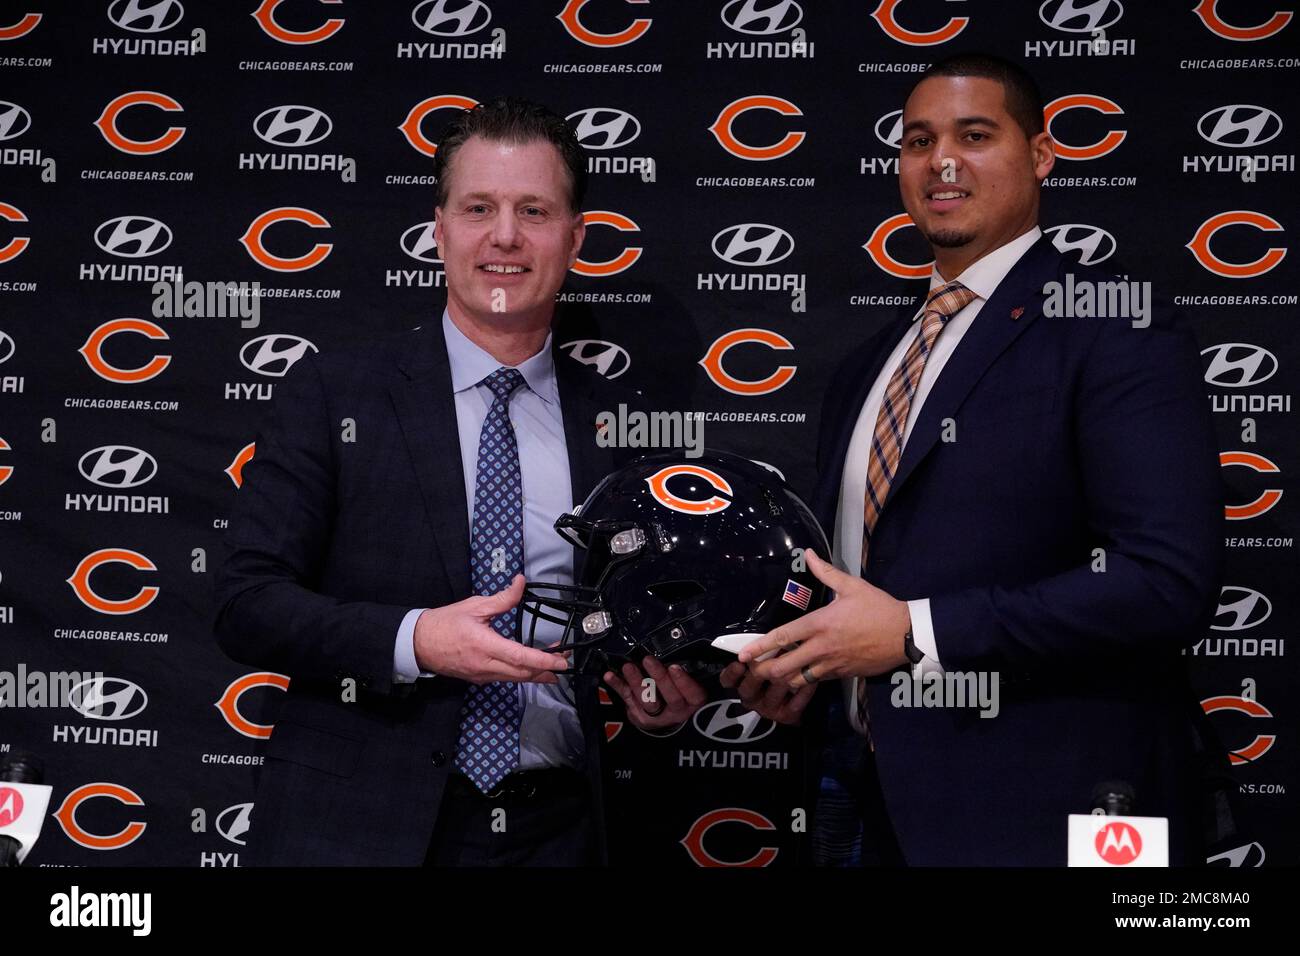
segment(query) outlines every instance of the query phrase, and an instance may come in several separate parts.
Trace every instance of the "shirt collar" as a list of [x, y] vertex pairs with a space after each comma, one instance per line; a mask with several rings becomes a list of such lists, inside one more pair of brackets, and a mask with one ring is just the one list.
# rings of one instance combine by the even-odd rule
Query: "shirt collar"
[[[473, 387], [502, 366], [499, 361], [468, 338], [451, 320], [445, 309], [442, 319], [442, 328], [447, 348], [453, 391], [457, 393]], [[529, 389], [549, 404], [558, 403], [558, 391], [551, 345], [552, 337], [549, 331], [541, 350], [517, 366]]]
[[[969, 266], [956, 279], [986, 302], [1014, 265], [1042, 235], [1041, 229], [1036, 225], [1031, 230], [990, 252]], [[932, 269], [930, 284], [930, 292], [948, 283], [938, 274], [937, 266]]]

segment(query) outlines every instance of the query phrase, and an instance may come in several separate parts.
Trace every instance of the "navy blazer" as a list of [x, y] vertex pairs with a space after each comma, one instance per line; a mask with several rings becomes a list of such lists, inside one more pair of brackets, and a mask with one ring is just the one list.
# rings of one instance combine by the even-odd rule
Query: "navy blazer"
[[[245, 467], [224, 541], [225, 555], [217, 576], [215, 633], [228, 656], [244, 664], [289, 675], [290, 684], [259, 770], [248, 853], [253, 865], [418, 865], [423, 862], [455, 755], [460, 709], [468, 683], [443, 676], [406, 684], [393, 683], [394, 638], [408, 609], [448, 605], [471, 595], [467, 507], [450, 369], [440, 321], [336, 354], [303, 357], [279, 388], [269, 426], [256, 440], [256, 455]], [[580, 504], [598, 481], [620, 463], [614, 450], [596, 445], [596, 414], [638, 397], [556, 351], [555, 366], [571, 473], [573, 500]], [[603, 852], [599, 756], [603, 732], [593, 678], [578, 678], [575, 689]], [[356, 680], [357, 701], [343, 702], [343, 681]]]
[[[1194, 339], [1171, 314], [1157, 307], [1150, 328], [1134, 328], [1128, 319], [1045, 317], [1045, 282], [1115, 278], [1065, 259], [1045, 237], [1028, 250], [1005, 277], [961, 340], [918, 414], [872, 540], [865, 577], [898, 599], [929, 598], [940, 661], [947, 671], [998, 671], [1001, 713], [990, 720], [973, 709], [909, 709], [892, 706], [889, 674], [870, 679], [868, 695], [877, 769], [889, 814], [905, 858], [911, 864], [1064, 865], [1068, 813], [1088, 813], [1094, 784], [1119, 779], [1136, 788], [1135, 814], [1170, 817], [1172, 859], [1194, 862], [1199, 838], [1191, 696], [1180, 651], [1201, 637], [1215, 609], [1221, 571], [1224, 516], [1217, 450]], [[845, 360], [828, 389], [821, 419], [815, 511], [826, 529], [834, 529], [845, 456], [863, 403], [886, 359], [903, 335], [913, 334], [912, 309]], [[956, 434], [942, 434], [949, 418]]]

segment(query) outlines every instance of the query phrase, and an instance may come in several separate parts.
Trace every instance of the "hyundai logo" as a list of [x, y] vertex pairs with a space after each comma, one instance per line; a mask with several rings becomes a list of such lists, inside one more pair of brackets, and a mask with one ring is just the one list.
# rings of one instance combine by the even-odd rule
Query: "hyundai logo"
[[1273, 376], [1278, 368], [1278, 359], [1269, 351], [1259, 346], [1245, 343], [1224, 343], [1202, 350], [1201, 356], [1211, 355], [1204, 379], [1209, 384], [1221, 387], [1238, 388], [1260, 384]]
[[902, 125], [901, 120], [902, 110], [900, 109], [886, 114], [879, 119], [875, 126], [875, 134], [878, 140], [891, 149], [901, 149], [902, 131]]
[[1271, 603], [1267, 597], [1258, 591], [1238, 586], [1224, 586], [1221, 591], [1219, 602], [1211, 629], [1223, 631], [1232, 631], [1249, 629], [1267, 620], [1271, 613]]
[[254, 804], [250, 802], [231, 806], [222, 811], [218, 816], [215, 822], [216, 828], [222, 837], [240, 846], [246, 846], [244, 838], [250, 828], [251, 814]]
[[108, 7], [107, 16], [116, 26], [129, 31], [147, 33], [163, 32], [179, 23], [184, 18], [184, 7], [178, 0], [116, 0]]
[[172, 243], [172, 233], [169, 227], [159, 220], [141, 216], [120, 216], [102, 223], [94, 232], [94, 241], [99, 248], [108, 254], [126, 258], [142, 258], [154, 255], [166, 249]]
[[429, 221], [414, 225], [403, 232], [399, 240], [401, 248], [408, 256], [426, 263], [438, 264], [442, 262], [437, 253], [437, 248], [434, 236], [436, 222]]
[[1109, 258], [1116, 251], [1117, 243], [1113, 236], [1105, 230], [1095, 226], [1083, 224], [1062, 224], [1044, 230], [1058, 251], [1066, 255], [1077, 252], [1079, 264], [1087, 266], [1097, 264]]
[[0, 364], [4, 363], [13, 355], [16, 350], [16, 346], [14, 340], [6, 333], [0, 330]]
[[794, 0], [733, 0], [722, 8], [721, 19], [730, 28], [741, 33], [753, 35], [768, 35], [785, 32], [797, 26], [802, 21], [803, 11], [800, 5]]
[[610, 150], [629, 144], [641, 134], [641, 124], [632, 114], [614, 108], [594, 107], [571, 113], [566, 119], [574, 125], [575, 136], [584, 148], [596, 150]]
[[739, 699], [725, 699], [706, 704], [693, 717], [696, 730], [708, 739], [721, 743], [751, 743], [767, 736], [777, 727], [775, 722], [747, 709]]
[[12, 139], [21, 135], [29, 129], [31, 125], [30, 115], [26, 109], [12, 102], [0, 101], [0, 141]]
[[113, 677], [95, 677], [81, 682], [73, 687], [70, 694], [69, 704], [76, 712], [89, 719], [114, 721], [128, 719], [141, 713], [148, 705], [148, 696], [140, 686], [130, 681]]
[[630, 368], [631, 361], [628, 352], [617, 344], [602, 340], [584, 339], [564, 343], [560, 347], [568, 352], [571, 358], [585, 365], [594, 367], [598, 373], [608, 379], [618, 378]]
[[88, 451], [79, 459], [78, 469], [85, 478], [93, 483], [104, 487], [124, 489], [136, 487], [146, 483], [156, 475], [158, 468], [154, 457], [141, 449], [122, 445], [106, 445]]
[[277, 146], [300, 147], [310, 145], [325, 139], [332, 130], [332, 122], [327, 114], [316, 108], [300, 105], [285, 105], [267, 109], [256, 117], [253, 124], [254, 130], [262, 140]]
[[492, 17], [491, 10], [483, 0], [469, 0], [459, 3], [450, 3], [446, 0], [425, 0], [415, 6], [412, 12], [412, 21], [422, 32], [445, 37], [459, 37], [478, 32], [487, 26]]
[[304, 338], [287, 334], [267, 334], [247, 341], [240, 351], [240, 362], [253, 373], [271, 377], [282, 377], [309, 351], [319, 351], [314, 344]]
[[1276, 138], [1281, 133], [1283, 125], [1279, 115], [1264, 107], [1240, 104], [1222, 106], [1209, 111], [1198, 120], [1197, 129], [1202, 138], [1217, 146], [1232, 148], [1249, 148], [1259, 146]]
[[1087, 3], [1080, 0], [1048, 0], [1039, 7], [1039, 17], [1048, 26], [1064, 32], [1083, 33], [1091, 34], [1110, 27], [1122, 18], [1125, 9], [1119, 0], [1091, 0]]
[[717, 256], [730, 264], [751, 267], [766, 266], [782, 261], [794, 251], [794, 239], [787, 231], [775, 226], [758, 223], [745, 223], [729, 227], [716, 234], [712, 242], [712, 248]]

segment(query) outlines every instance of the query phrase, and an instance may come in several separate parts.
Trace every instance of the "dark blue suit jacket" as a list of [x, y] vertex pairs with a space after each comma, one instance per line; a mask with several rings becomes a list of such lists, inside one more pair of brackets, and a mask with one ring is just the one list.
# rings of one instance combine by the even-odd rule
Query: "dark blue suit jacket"
[[[1198, 787], [1193, 760], [1192, 700], [1180, 654], [1208, 626], [1218, 593], [1223, 535], [1223, 505], [1215, 440], [1193, 337], [1158, 308], [1150, 328], [1134, 328], [1127, 319], [1046, 317], [1043, 284], [1066, 275], [1103, 281], [1114, 277], [1072, 264], [1044, 238], [1024, 254], [983, 307], [933, 387], [913, 427], [870, 548], [866, 578], [898, 599], [930, 598], [939, 659], [947, 671], [999, 671], [1001, 714], [985, 720], [974, 710], [893, 708], [888, 674], [871, 680], [869, 694], [876, 763], [887, 807], [904, 856], [911, 864], [1064, 865], [1068, 813], [1088, 813], [1093, 785], [1116, 778], [1136, 789], [1136, 814], [1170, 817], [1173, 859], [1196, 860]], [[843, 467], [852, 432], [868, 391], [900, 336], [915, 333], [910, 310], [843, 362], [828, 391], [820, 426], [816, 512], [826, 528], [833, 529]], [[955, 420], [955, 441], [942, 441], [943, 421]], [[1104, 549], [1105, 572], [1092, 570], [1096, 548]]]
[[[304, 357], [279, 387], [270, 427], [256, 438], [256, 455], [245, 467], [225, 540], [226, 554], [216, 579], [216, 635], [227, 655], [245, 664], [282, 673], [292, 678], [258, 777], [248, 856], [254, 865], [418, 865], [423, 862], [455, 753], [465, 682], [443, 676], [395, 686], [392, 680], [394, 642], [401, 620], [410, 608], [448, 605], [471, 595], [467, 509], [451, 379], [441, 322], [432, 323], [340, 354]], [[637, 398], [557, 352], [555, 364], [575, 501], [580, 503], [599, 480], [618, 465], [613, 450], [596, 446], [597, 412]], [[599, 743], [603, 736], [594, 681], [582, 677], [574, 690], [585, 739], [600, 833]], [[344, 678], [354, 678], [360, 694], [355, 704], [342, 701]], [[353, 441], [342, 440], [346, 419], [353, 420]]]

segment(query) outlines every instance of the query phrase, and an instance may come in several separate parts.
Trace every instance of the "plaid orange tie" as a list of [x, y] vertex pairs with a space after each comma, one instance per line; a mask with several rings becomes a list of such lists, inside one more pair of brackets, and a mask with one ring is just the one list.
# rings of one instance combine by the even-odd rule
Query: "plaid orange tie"
[[[860, 571], [865, 577], [870, 539], [886, 500], [901, 457], [904, 435], [911, 405], [933, 345], [949, 319], [978, 296], [959, 282], [951, 282], [933, 291], [928, 298], [921, 319], [921, 327], [889, 381], [877, 420], [868, 459], [867, 479], [864, 503], [864, 529]], [[856, 678], [855, 697], [858, 716], [870, 742], [870, 726], [867, 711], [866, 680]]]

